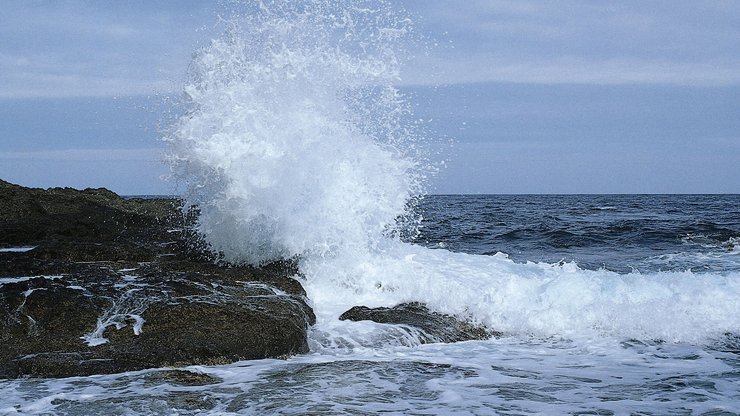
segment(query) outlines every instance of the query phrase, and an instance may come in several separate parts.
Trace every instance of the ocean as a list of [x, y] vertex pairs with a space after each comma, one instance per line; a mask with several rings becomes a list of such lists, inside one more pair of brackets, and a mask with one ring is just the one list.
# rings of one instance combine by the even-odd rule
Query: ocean
[[[182, 185], [182, 197], [201, 211], [196, 230], [227, 261], [260, 265], [281, 258], [298, 258], [299, 275], [318, 320], [309, 332], [310, 353], [289, 358], [239, 362], [227, 365], [188, 367], [212, 377], [206, 385], [184, 385], [155, 376], [158, 370], [52, 380], [27, 379], [0, 381], [0, 414], [119, 415], [157, 414], [182, 415], [292, 414], [505, 415], [558, 414], [599, 415], [729, 415], [740, 411], [740, 195], [425, 195], [446, 155], [428, 150], [434, 132], [413, 114], [413, 99], [397, 87], [405, 57], [424, 50], [410, 17], [386, 1], [321, 0], [313, 2], [262, 1], [246, 3], [247, 10], [222, 19], [224, 35], [195, 52], [183, 93], [182, 115], [162, 132], [173, 181]], [[340, 314], [354, 306], [390, 306], [409, 301], [423, 302], [433, 310], [484, 325], [504, 335], [490, 340], [423, 344], [418, 332], [394, 325], [337, 320]]]
[[[189, 368], [215, 377], [219, 382], [205, 386], [182, 386], [147, 377], [157, 370], [55, 380], [17, 380], [0, 382], [0, 414], [119, 415], [152, 414], [414, 414], [509, 415], [554, 414], [728, 415], [740, 413], [740, 195], [431, 195], [417, 207], [423, 218], [419, 234], [408, 242], [397, 242], [402, 252], [376, 271], [366, 270], [385, 285], [395, 284], [404, 293], [388, 303], [377, 293], [357, 293], [339, 288], [326, 294], [342, 307], [318, 305], [319, 322], [311, 332], [311, 353], [282, 360], [247, 361], [223, 366]], [[426, 301], [437, 309], [463, 312], [504, 333], [500, 338], [447, 344], [421, 344], [419, 339], [393, 325], [337, 321], [336, 311], [353, 304], [377, 305], [410, 300]], [[392, 273], [388, 266], [418, 272], [427, 268], [436, 269], [435, 277], [403, 276], [407, 280], [423, 279], [407, 288], [379, 277]], [[303, 279], [312, 299], [323, 286]]]

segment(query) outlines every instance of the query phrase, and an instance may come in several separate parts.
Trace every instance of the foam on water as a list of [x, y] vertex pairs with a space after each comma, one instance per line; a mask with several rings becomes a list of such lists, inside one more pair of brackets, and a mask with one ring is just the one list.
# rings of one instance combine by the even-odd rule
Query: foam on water
[[22, 253], [30, 251], [36, 248], [36, 246], [19, 246], [21, 247], [16, 247], [0, 248], [0, 253]]
[[193, 367], [186, 370], [213, 376], [212, 384], [191, 386], [158, 376], [159, 369], [111, 375], [42, 380], [26, 379], [0, 382], [0, 414], [14, 415], [49, 414], [104, 414], [127, 415], [154, 414], [202, 415], [283, 414], [448, 414], [475, 415], [519, 414], [703, 414], [735, 414], [740, 411], [737, 375], [732, 366], [733, 354], [684, 344], [618, 343], [603, 339], [588, 343], [578, 343], [565, 340], [529, 340], [521, 343], [505, 339], [454, 344], [432, 344], [413, 348], [401, 347], [354, 353], [351, 357], [311, 354], [284, 360], [257, 360], [223, 366]]
[[474, 320], [506, 333], [545, 336], [597, 336], [696, 342], [740, 329], [740, 281], [736, 272], [712, 275], [683, 272], [620, 275], [611, 272], [582, 270], [575, 264], [515, 263], [502, 256], [478, 256], [428, 249], [401, 242], [397, 234], [412, 201], [421, 194], [424, 172], [407, 102], [396, 88], [404, 43], [411, 23], [383, 1], [326, 1], [310, 2], [261, 2], [247, 13], [227, 21], [227, 34], [196, 54], [186, 88], [188, 111], [168, 134], [169, 160], [175, 177], [187, 186], [187, 200], [202, 210], [198, 226], [212, 248], [230, 261], [258, 264], [284, 257], [299, 257], [304, 283], [318, 315], [325, 346], [340, 343], [330, 334], [341, 333], [347, 338], [346, 324], [337, 322], [338, 315], [353, 305], [386, 306], [405, 301], [422, 301], [437, 310]]
[[96, 326], [94, 330], [82, 336], [81, 339], [89, 346], [96, 346], [104, 344], [110, 341], [104, 335], [106, 330], [112, 326], [119, 330], [127, 326], [131, 322], [134, 335], [140, 335], [145, 321], [141, 315], [146, 309], [152, 299], [149, 297], [137, 297], [136, 292], [145, 290], [146, 285], [133, 283], [136, 279], [136, 276], [127, 275], [122, 277], [125, 283], [114, 285], [118, 288], [125, 288], [131, 286], [117, 299], [111, 301], [111, 306], [97, 320]]
[[384, 252], [365, 256], [303, 261], [309, 296], [319, 308], [319, 330], [326, 324], [328, 332], [337, 332], [337, 327], [351, 324], [336, 322], [336, 316], [353, 305], [388, 306], [407, 301], [425, 301], [433, 309], [475, 320], [510, 335], [561, 336], [576, 338], [610, 337], [677, 342], [703, 342], [740, 329], [740, 273], [712, 274], [696, 274], [689, 271], [646, 274], [639, 273], [621, 274], [605, 270], [583, 270], [575, 264], [515, 263], [504, 255], [486, 256], [455, 253], [400, 243]]
[[[737, 351], [740, 328], [740, 278], [737, 271], [714, 273], [671, 272], [619, 274], [604, 270], [586, 270], [573, 263], [517, 263], [502, 255], [472, 255], [402, 243], [398, 235], [413, 199], [421, 194], [425, 169], [405, 99], [394, 86], [410, 21], [383, 1], [322, 0], [311, 2], [253, 2], [251, 12], [227, 21], [227, 34], [196, 54], [186, 91], [188, 111], [166, 136], [174, 177], [186, 185], [188, 201], [202, 210], [198, 227], [214, 250], [222, 252], [226, 260], [259, 264], [281, 257], [298, 257], [304, 285], [319, 319], [310, 331], [311, 353], [282, 360], [261, 360], [189, 369], [214, 377], [204, 385], [182, 385], [154, 370], [67, 379], [25, 379], [0, 381], [0, 414], [372, 414], [383, 411], [392, 414], [731, 414], [740, 412]], [[367, 322], [341, 322], [336, 317], [352, 305], [387, 306], [406, 301], [424, 301], [433, 309], [478, 321], [506, 333], [501, 338], [452, 344], [421, 344], [413, 329]], [[142, 331], [139, 304], [124, 297], [112, 306], [86, 341], [101, 343], [104, 327], [133, 324], [133, 331]], [[737, 256], [737, 240], [730, 240], [727, 256]], [[120, 283], [138, 291], [135, 277]]]

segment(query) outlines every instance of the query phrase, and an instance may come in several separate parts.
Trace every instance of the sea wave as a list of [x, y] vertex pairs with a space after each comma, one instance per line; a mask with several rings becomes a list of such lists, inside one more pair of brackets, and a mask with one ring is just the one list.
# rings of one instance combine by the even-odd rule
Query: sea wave
[[374, 307], [412, 301], [424, 302], [434, 309], [484, 324], [507, 335], [547, 337], [614, 337], [622, 339], [657, 340], [672, 342], [706, 342], [727, 333], [740, 333], [740, 272], [702, 273], [679, 271], [619, 274], [611, 271], [583, 269], [573, 262], [547, 263], [538, 262], [516, 263], [501, 253], [491, 256], [475, 255], [394, 243], [376, 253], [353, 253], [322, 260], [308, 259], [303, 262], [307, 290], [320, 316], [319, 324], [332, 321], [346, 308], [359, 304]]

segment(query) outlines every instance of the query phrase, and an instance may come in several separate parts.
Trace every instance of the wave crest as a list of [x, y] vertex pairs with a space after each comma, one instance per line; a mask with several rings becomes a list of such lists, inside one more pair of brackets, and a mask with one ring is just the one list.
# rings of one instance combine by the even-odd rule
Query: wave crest
[[247, 13], [229, 18], [225, 35], [196, 53], [190, 69], [190, 80], [184, 88], [188, 110], [164, 140], [168, 143], [167, 159], [175, 177], [186, 185], [186, 200], [200, 208], [199, 230], [214, 250], [222, 253], [226, 261], [258, 264], [294, 255], [332, 255], [339, 247], [375, 245], [397, 227], [396, 219], [405, 213], [408, 202], [421, 192], [423, 179], [412, 124], [408, 123], [410, 111], [404, 96], [395, 87], [401, 62], [398, 52], [410, 30], [410, 20], [392, 11], [386, 2], [321, 1], [317, 2], [261, 2]]

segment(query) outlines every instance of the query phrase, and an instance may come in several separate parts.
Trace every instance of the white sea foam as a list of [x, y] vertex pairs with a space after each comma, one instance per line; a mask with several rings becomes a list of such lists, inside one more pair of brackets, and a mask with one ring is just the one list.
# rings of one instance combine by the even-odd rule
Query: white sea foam
[[[311, 332], [312, 353], [281, 360], [258, 360], [214, 367], [190, 368], [219, 378], [207, 386], [181, 385], [153, 374], [160, 370], [64, 379], [28, 379], [0, 381], [0, 414], [369, 414], [383, 412], [391, 414], [734, 414], [740, 412], [737, 384], [737, 338], [729, 335], [713, 344], [665, 343], [650, 340], [704, 342], [725, 332], [740, 333], [738, 272], [624, 274], [580, 269], [576, 264], [515, 263], [502, 254], [491, 256], [469, 255], [401, 243], [392, 230], [409, 201], [420, 192], [422, 164], [415, 155], [413, 134], [402, 121], [407, 112], [403, 99], [391, 85], [398, 69], [398, 42], [409, 22], [390, 12], [386, 3], [373, 1], [328, 1], [284, 3], [264, 1], [254, 15], [231, 21], [229, 34], [198, 53], [189, 85], [190, 109], [168, 136], [170, 161], [176, 177], [187, 185], [189, 201], [201, 207], [200, 232], [230, 260], [258, 263], [282, 256], [300, 256], [302, 278], [319, 318]], [[354, 305], [385, 306], [410, 300], [426, 301], [433, 309], [473, 319], [506, 333], [502, 338], [453, 344], [420, 345], [413, 331], [398, 326], [336, 320], [339, 313]], [[143, 306], [126, 293], [103, 317], [87, 341], [101, 344], [105, 327], [132, 324], [140, 332]], [[134, 291], [142, 288], [132, 275], [120, 283]]]
[[400, 242], [397, 231], [398, 218], [407, 214], [408, 203], [421, 193], [423, 172], [406, 101], [393, 85], [399, 75], [399, 50], [411, 24], [402, 16], [392, 13], [386, 2], [370, 1], [363, 8], [348, 0], [304, 3], [265, 2], [250, 14], [228, 21], [227, 34], [196, 54], [185, 90], [189, 110], [168, 134], [169, 158], [175, 177], [187, 185], [187, 201], [200, 207], [199, 229], [215, 251], [222, 252], [226, 260], [259, 264], [277, 258], [299, 256], [304, 282], [320, 320], [315, 332], [323, 337], [322, 345], [371, 345], [383, 337], [376, 325], [367, 339], [349, 335], [347, 324], [335, 321], [340, 313], [353, 305], [386, 306], [405, 301], [424, 301], [437, 310], [471, 319], [507, 333], [543, 336], [609, 336], [677, 341], [696, 341], [740, 329], [740, 281], [736, 273], [714, 275], [685, 272], [619, 275], [608, 271], [586, 271], [573, 264], [517, 264], [502, 256], [476, 256], [428, 249]]
[[723, 247], [726, 248], [727, 252], [736, 255], [740, 254], [740, 237], [731, 237], [727, 242], [723, 244]]
[[496, 340], [357, 351], [351, 356], [309, 354], [284, 360], [259, 360], [214, 367], [197, 366], [184, 369], [216, 377], [214, 384], [203, 386], [181, 385], [166, 378], [157, 377], [158, 369], [81, 378], [0, 381], [0, 415], [57, 414], [182, 414], [191, 415], [296, 414], [372, 414], [380, 412], [391, 414], [489, 415], [504, 414], [705, 414], [734, 414], [740, 410], [736, 376], [731, 365], [732, 355], [683, 344], [657, 344], [599, 339], [589, 343], [577, 343], [564, 340], [534, 340], [519, 342]]
[[136, 276], [126, 275], [123, 278], [123, 282], [115, 285], [116, 289], [127, 289], [119, 298], [113, 299], [111, 305], [97, 320], [96, 326], [94, 330], [82, 336], [81, 339], [89, 346], [96, 346], [105, 344], [109, 341], [104, 335], [106, 330], [113, 325], [118, 331], [130, 324], [135, 335], [141, 335], [145, 320], [142, 315], [149, 305], [155, 299], [151, 297], [138, 296], [137, 292], [145, 290], [146, 286], [145, 284], [136, 283]]
[[20, 246], [18, 247], [14, 247], [0, 248], [0, 253], [5, 253], [9, 252], [16, 253], [21, 253], [30, 251], [36, 248], [38, 246]]
[[381, 252], [359, 256], [355, 253], [330, 259], [306, 259], [303, 263], [307, 290], [319, 313], [320, 325], [345, 325], [334, 322], [339, 314], [353, 305], [386, 306], [409, 301], [423, 301], [436, 310], [472, 319], [511, 335], [588, 337], [601, 336], [669, 341], [699, 342], [740, 329], [740, 273], [712, 274], [695, 274], [689, 271], [646, 274], [634, 273], [623, 275], [604, 270], [583, 270], [575, 264], [515, 263], [503, 255], [489, 256], [471, 255], [398, 243]]
[[298, 255], [325, 255], [348, 245], [373, 245], [394, 228], [410, 199], [420, 191], [421, 180], [409, 126], [402, 123], [409, 110], [405, 101], [393, 84], [399, 76], [399, 60], [394, 50], [408, 29], [408, 21], [395, 19], [384, 2], [370, 2], [376, 7], [362, 8], [349, 1], [325, 2], [266, 3], [258, 13], [230, 20], [228, 34], [197, 53], [193, 63], [191, 81], [185, 87], [189, 110], [166, 139], [169, 145], [169, 160], [177, 178], [188, 184], [187, 200], [201, 207], [199, 228], [214, 249], [224, 253], [227, 260], [257, 263]]

